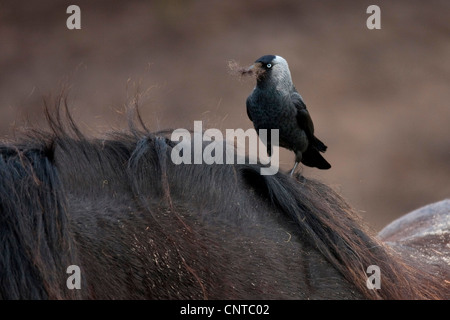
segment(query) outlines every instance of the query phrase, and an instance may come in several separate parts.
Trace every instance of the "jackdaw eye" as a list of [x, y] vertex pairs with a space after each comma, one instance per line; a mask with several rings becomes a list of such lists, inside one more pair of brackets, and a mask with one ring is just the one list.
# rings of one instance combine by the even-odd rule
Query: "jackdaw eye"
[[269, 63], [265, 66], [268, 68], [271, 68], [272, 66], [273, 65]]

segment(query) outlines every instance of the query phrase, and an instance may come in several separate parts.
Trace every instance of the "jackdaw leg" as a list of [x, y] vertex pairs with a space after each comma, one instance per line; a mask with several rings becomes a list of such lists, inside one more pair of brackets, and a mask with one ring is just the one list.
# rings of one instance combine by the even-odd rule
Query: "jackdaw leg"
[[295, 163], [290, 173], [290, 177], [291, 176], [294, 174], [295, 170], [300, 162], [301, 162], [302, 158], [302, 152], [298, 151], [295, 152], [296, 156], [295, 159]]
[[292, 176], [295, 171], [296, 167], [297, 167], [299, 162], [296, 161], [290, 173], [290, 176]]

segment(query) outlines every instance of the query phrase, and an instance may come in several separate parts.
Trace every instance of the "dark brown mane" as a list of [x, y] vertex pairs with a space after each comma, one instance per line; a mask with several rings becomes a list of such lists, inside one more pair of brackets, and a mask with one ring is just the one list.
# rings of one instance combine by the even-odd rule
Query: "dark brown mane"
[[[156, 259], [167, 264], [167, 271], [191, 290], [194, 297], [207, 298], [215, 286], [208, 283], [212, 267], [217, 268], [217, 273], [226, 272], [226, 266], [214, 260], [214, 249], [221, 237], [209, 242], [207, 235], [210, 230], [227, 233], [222, 237], [229, 237], [227, 226], [236, 226], [235, 237], [239, 238], [240, 229], [246, 230], [248, 219], [269, 219], [288, 226], [299, 243], [304, 243], [320, 253], [343, 277], [356, 292], [348, 294], [371, 299], [442, 299], [445, 289], [438, 279], [424, 271], [416, 261], [405, 261], [368, 231], [352, 208], [331, 188], [317, 181], [300, 176], [293, 178], [283, 173], [270, 176], [260, 176], [260, 165], [174, 165], [169, 158], [173, 144], [164, 133], [152, 133], [144, 128], [138, 129], [133, 121], [129, 133], [112, 133], [108, 139], [88, 139], [78, 129], [68, 112], [63, 118], [59, 109], [48, 113], [51, 132], [33, 131], [23, 141], [0, 145], [2, 181], [0, 187], [0, 198], [2, 202], [18, 190], [17, 179], [29, 178], [26, 194], [30, 203], [20, 211], [22, 216], [17, 216], [18, 204], [25, 199], [12, 199], [7, 208], [4, 203], [0, 208], [3, 230], [10, 228], [9, 219], [27, 221], [32, 207], [38, 208], [40, 202], [45, 207], [46, 217], [37, 231], [33, 225], [24, 226], [28, 242], [32, 243], [36, 237], [43, 237], [41, 243], [46, 249], [30, 247], [37, 256], [27, 257], [15, 257], [0, 255], [0, 267], [22, 264], [37, 273], [27, 287], [39, 287], [35, 282], [44, 281], [45, 287], [34, 293], [32, 297], [69, 298], [77, 297], [45, 289], [62, 279], [49, 276], [52, 272], [57, 274], [57, 265], [82, 260], [76, 246], [84, 243], [82, 223], [70, 216], [70, 211], [97, 206], [111, 210], [123, 203], [123, 212], [134, 220], [137, 212], [147, 212], [152, 223], [152, 236], [162, 238], [160, 245], [153, 247], [156, 252], [160, 246], [167, 246], [167, 252], [174, 253], [170, 258], [154, 254]], [[235, 214], [238, 201], [240, 212], [250, 211], [250, 199], [255, 199], [271, 213], [272, 217], [250, 217], [246, 220]], [[382, 290], [369, 290], [366, 285], [366, 270], [372, 264], [381, 268]], [[16, 293], [11, 297], [20, 298], [23, 293], [16, 282], [0, 289], [0, 297], [8, 297], [6, 290]], [[130, 226], [124, 239], [141, 234], [136, 224]], [[210, 257], [204, 266], [196, 257], [199, 253]], [[124, 203], [126, 194], [131, 194], [134, 202], [128, 206]], [[190, 253], [186, 245], [195, 244], [198, 252]], [[95, 199], [96, 204], [79, 204], [81, 200]], [[111, 255], [126, 249], [121, 247], [104, 254]], [[32, 259], [43, 262], [34, 269]], [[270, 239], [270, 228], [263, 226], [265, 231]], [[2, 235], [8, 237], [15, 233], [11, 230]], [[70, 235], [75, 233], [79, 235], [74, 242]], [[48, 216], [52, 210], [57, 212], [56, 217]], [[4, 171], [10, 175], [3, 180]], [[172, 270], [172, 263], [180, 265]], [[229, 199], [235, 199], [237, 203], [230, 203]], [[15, 250], [22, 253], [20, 245]], [[24, 278], [28, 271], [22, 270]], [[51, 245], [56, 240], [59, 246]], [[145, 241], [138, 238], [131, 241]], [[90, 239], [84, 246], [89, 247]]]
[[[369, 299], [440, 299], [445, 289], [445, 285], [432, 274], [426, 272], [426, 268], [417, 261], [405, 261], [390, 248], [377, 239], [374, 234], [365, 227], [359, 216], [355, 212], [334, 190], [320, 182], [300, 176], [294, 181], [284, 174], [273, 176], [259, 176], [257, 172], [249, 168], [255, 185], [264, 185], [265, 189], [262, 193], [270, 199], [273, 204], [283, 211], [285, 215], [297, 223], [299, 228], [298, 232], [314, 245], [326, 258], [337, 269]], [[382, 290], [368, 290], [366, 284], [366, 270], [369, 265], [376, 265], [380, 267], [383, 283]]]

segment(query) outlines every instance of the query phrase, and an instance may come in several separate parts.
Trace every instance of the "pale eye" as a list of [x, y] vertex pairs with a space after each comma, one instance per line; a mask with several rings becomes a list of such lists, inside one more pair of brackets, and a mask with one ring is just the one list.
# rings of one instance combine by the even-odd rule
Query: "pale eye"
[[271, 65], [270, 63], [266, 65], [268, 67], [266, 68], [271, 68], [272, 67], [272, 63]]

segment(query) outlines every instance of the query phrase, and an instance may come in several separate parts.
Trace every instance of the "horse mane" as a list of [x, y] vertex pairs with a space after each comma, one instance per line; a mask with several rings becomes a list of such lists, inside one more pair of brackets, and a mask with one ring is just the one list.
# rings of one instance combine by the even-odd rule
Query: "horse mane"
[[[142, 207], [154, 214], [154, 201], [167, 207], [165, 214], [175, 215], [179, 227], [187, 234], [195, 232], [176, 209], [176, 197], [189, 192], [193, 199], [200, 199], [204, 193], [216, 191], [211, 197], [223, 200], [232, 183], [255, 193], [262, 203], [269, 205], [282, 217], [294, 225], [297, 236], [317, 249], [334, 268], [367, 299], [440, 299], [443, 287], [433, 275], [426, 272], [416, 262], [406, 261], [390, 248], [377, 239], [364, 225], [356, 213], [339, 194], [321, 182], [298, 175], [293, 178], [281, 172], [271, 176], [261, 176], [259, 164], [176, 166], [170, 160], [170, 153], [173, 143], [167, 136], [168, 132], [151, 132], [145, 127], [137, 109], [131, 113], [135, 118], [129, 121], [129, 132], [113, 132], [107, 139], [88, 139], [78, 128], [71, 116], [65, 99], [59, 99], [57, 110], [46, 109], [50, 131], [32, 130], [18, 143], [5, 143], [0, 146], [0, 171], [6, 175], [0, 179], [0, 253], [0, 270], [17, 270], [18, 277], [4, 280], [0, 293], [0, 299], [8, 291], [8, 298], [79, 298], [76, 290], [54, 289], [64, 286], [67, 275], [57, 266], [74, 264], [79, 258], [70, 235], [65, 189], [61, 181], [70, 176], [72, 183], [82, 189], [91, 188], [90, 173], [103, 176], [108, 189], [119, 180], [129, 182], [115, 186], [133, 194]], [[175, 237], [167, 233], [155, 213], [154, 221], [161, 224], [159, 230], [178, 254], [187, 272], [191, 274], [205, 296], [205, 290], [199, 276], [201, 266], [193, 266], [182, 251]], [[372, 264], [381, 267], [382, 290], [369, 290], [366, 285], [366, 268]], [[33, 291], [37, 282], [44, 283], [45, 290]], [[218, 201], [216, 206], [226, 208], [226, 201]], [[22, 252], [22, 256], [13, 256], [17, 252]], [[233, 218], [229, 214], [222, 219]]]
[[[378, 240], [371, 230], [367, 228], [361, 219], [339, 194], [326, 185], [317, 181], [298, 176], [294, 180], [283, 174], [277, 177], [273, 176], [257, 176], [255, 172], [251, 170], [254, 179], [267, 188], [266, 192], [272, 203], [297, 224], [299, 233], [305, 234], [305, 238], [318, 249], [333, 266], [368, 299], [440, 299], [445, 287], [418, 261], [407, 261], [389, 247]], [[377, 265], [381, 271], [382, 286], [380, 290], [368, 289], [366, 283], [367, 275], [366, 270], [369, 265]]]
[[37, 141], [33, 145], [30, 141], [22, 145], [0, 145], [0, 170], [1, 174], [0, 185], [0, 266], [2, 273], [0, 288], [0, 299], [35, 299], [39, 298], [48, 299], [71, 299], [81, 297], [76, 291], [60, 290], [66, 282], [67, 276], [61, 266], [68, 266], [78, 261], [68, 226], [65, 197], [62, 191], [62, 187], [58, 172], [52, 163], [52, 151], [51, 146], [47, 146]]

